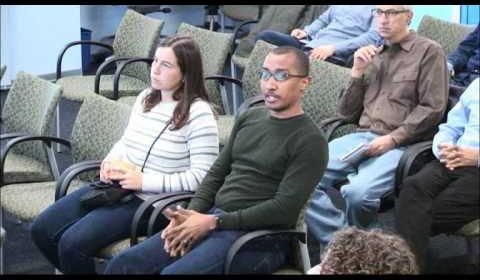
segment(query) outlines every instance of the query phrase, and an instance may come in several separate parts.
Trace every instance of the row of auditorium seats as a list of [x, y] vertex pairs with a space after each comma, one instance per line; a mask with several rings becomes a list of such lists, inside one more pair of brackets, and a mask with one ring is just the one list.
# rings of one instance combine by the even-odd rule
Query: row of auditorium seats
[[[71, 46], [84, 43], [71, 43], [62, 51], [57, 64], [57, 85], [23, 72], [18, 74], [9, 92], [2, 114], [2, 140], [9, 140], [2, 150], [0, 161], [1, 201], [2, 208], [29, 223], [44, 209], [55, 201], [95, 176], [101, 162], [115, 141], [119, 139], [127, 123], [130, 109], [136, 94], [148, 86], [149, 65], [163, 25], [162, 21], [152, 19], [129, 10], [125, 15], [117, 31], [113, 46], [104, 46], [112, 50], [113, 56], [99, 67], [95, 77], [61, 77], [61, 63], [63, 54]], [[242, 90], [242, 99], [246, 101], [240, 106], [239, 111], [261, 104], [263, 100], [259, 93], [258, 73], [266, 55], [274, 46], [262, 41], [257, 42], [246, 64], [241, 80], [234, 77], [223, 76], [223, 67], [227, 63], [234, 38], [232, 34], [210, 31], [182, 23], [176, 33], [193, 37], [200, 46], [210, 97], [221, 115], [218, 121], [221, 145], [227, 140], [235, 117], [223, 90], [225, 82], [237, 84]], [[350, 69], [323, 61], [311, 61], [312, 81], [302, 102], [305, 111], [325, 132], [329, 140], [350, 132], [355, 128], [355, 124], [347, 124], [335, 114], [336, 102], [341, 91], [349, 80]], [[417, 33], [438, 41], [447, 53], [471, 30], [467, 27], [424, 16]], [[82, 102], [81, 107], [74, 123], [70, 140], [49, 136], [55, 110], [61, 97]], [[287, 233], [293, 236], [297, 250], [288, 266], [278, 273], [306, 272], [311, 267], [306, 246], [307, 233], [302, 210], [295, 229]], [[427, 142], [412, 146], [402, 158], [397, 169], [396, 186], [408, 175], [413, 174], [429, 159]], [[145, 238], [138, 236], [136, 223], [153, 200], [146, 202], [140, 206], [133, 222], [131, 238], [110, 245], [98, 254], [99, 260], [104, 260]], [[147, 236], [159, 230], [155, 227], [156, 216], [161, 213], [161, 209], [180, 200], [189, 200], [191, 193], [155, 197], [155, 201], [162, 200], [162, 206], [152, 213]], [[60, 174], [53, 152], [53, 143], [67, 146], [71, 152], [73, 164]], [[265, 231], [253, 232], [234, 245], [229, 253], [226, 273], [238, 249], [248, 240], [272, 233]], [[114, 75], [107, 77], [101, 73], [111, 64], [118, 66]], [[479, 234], [478, 227], [464, 230], [461, 234]], [[387, 210], [391, 205], [393, 193], [384, 199]]]

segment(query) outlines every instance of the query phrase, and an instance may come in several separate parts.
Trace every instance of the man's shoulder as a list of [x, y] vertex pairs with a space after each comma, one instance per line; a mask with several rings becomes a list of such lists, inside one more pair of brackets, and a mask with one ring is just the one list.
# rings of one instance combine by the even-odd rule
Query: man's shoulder
[[312, 140], [326, 139], [323, 130], [320, 129], [307, 114], [305, 117], [302, 125], [297, 128], [301, 130], [301, 134], [303, 139], [304, 139], [308, 142]]
[[418, 48], [435, 50], [438, 51], [443, 52], [442, 46], [437, 42], [433, 40], [428, 38], [421, 35], [416, 34], [415, 38], [414, 39], [414, 48]]

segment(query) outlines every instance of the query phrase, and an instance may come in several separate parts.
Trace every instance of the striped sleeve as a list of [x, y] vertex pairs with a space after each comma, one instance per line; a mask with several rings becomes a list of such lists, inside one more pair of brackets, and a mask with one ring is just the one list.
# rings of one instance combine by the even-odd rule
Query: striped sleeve
[[144, 173], [142, 191], [149, 192], [167, 192], [188, 190], [193, 191], [198, 187], [218, 155], [219, 150], [218, 129], [214, 115], [209, 104], [203, 101], [196, 101], [191, 105], [189, 119], [186, 124], [185, 131], [190, 164], [189, 167], [181, 171], [168, 174], [156, 173]]

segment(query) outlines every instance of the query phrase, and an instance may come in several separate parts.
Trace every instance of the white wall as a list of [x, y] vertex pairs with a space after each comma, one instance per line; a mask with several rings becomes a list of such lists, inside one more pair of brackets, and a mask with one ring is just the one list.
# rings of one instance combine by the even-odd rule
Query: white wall
[[413, 5], [414, 16], [410, 25], [411, 29], [417, 30], [417, 29], [422, 17], [427, 14], [431, 16], [449, 21], [455, 22], [459, 23], [459, 15], [460, 5]]
[[[2, 81], [2, 85], [9, 85], [11, 81], [15, 76], [17, 72], [22, 70], [35, 75], [44, 75], [56, 72], [56, 63], [59, 53], [68, 42], [80, 40], [80, 5], [1, 5], [1, 59], [0, 63], [7, 66], [7, 71]], [[74, 46], [65, 54], [62, 65], [62, 71], [76, 70], [81, 68], [81, 46]]]

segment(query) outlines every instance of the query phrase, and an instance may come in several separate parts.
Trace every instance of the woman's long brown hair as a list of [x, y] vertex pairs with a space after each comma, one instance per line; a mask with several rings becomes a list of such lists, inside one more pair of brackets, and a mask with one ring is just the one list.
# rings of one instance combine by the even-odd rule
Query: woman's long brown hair
[[[193, 39], [187, 36], [175, 36], [166, 38], [156, 47], [171, 47], [175, 55], [183, 77], [181, 86], [174, 92], [173, 99], [179, 101], [174, 110], [172, 118], [173, 119], [174, 129], [179, 129], [183, 127], [188, 120], [190, 107], [194, 100], [199, 98], [209, 103], [207, 91], [205, 87], [201, 54], [199, 48]], [[151, 88], [150, 93], [146, 95], [143, 101], [143, 111], [148, 112], [162, 100], [161, 91]]]

